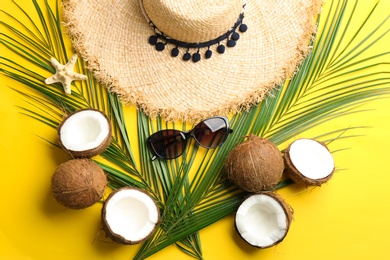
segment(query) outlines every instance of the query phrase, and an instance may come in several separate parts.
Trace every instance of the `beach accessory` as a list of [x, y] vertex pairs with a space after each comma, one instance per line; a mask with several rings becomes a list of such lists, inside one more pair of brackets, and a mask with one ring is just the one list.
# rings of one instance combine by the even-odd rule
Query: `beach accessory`
[[270, 90], [292, 75], [310, 49], [309, 45], [316, 28], [314, 20], [320, 9], [322, 0], [190, 0], [183, 1], [170, 0], [64, 0], [64, 18], [74, 47], [79, 55], [88, 62], [88, 68], [94, 72], [94, 76], [110, 90], [119, 94], [126, 103], [138, 105], [148, 116], [160, 115], [168, 120], [196, 121], [216, 115], [226, 115], [244, 110], [261, 101]]
[[162, 159], [172, 159], [181, 156], [187, 144], [187, 140], [192, 137], [201, 146], [209, 149], [221, 146], [226, 140], [228, 136], [233, 130], [229, 128], [227, 117], [211, 117], [199, 123], [191, 130], [187, 132], [171, 129], [162, 130], [154, 133], [147, 140], [148, 143], [154, 155], [151, 160], [155, 160], [158, 157]]

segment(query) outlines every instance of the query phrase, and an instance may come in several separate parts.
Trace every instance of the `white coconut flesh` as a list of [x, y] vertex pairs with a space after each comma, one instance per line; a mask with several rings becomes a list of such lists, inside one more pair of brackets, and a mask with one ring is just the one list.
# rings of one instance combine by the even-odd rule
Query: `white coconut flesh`
[[293, 142], [290, 147], [289, 152], [289, 156], [292, 163], [297, 170], [304, 176], [311, 179], [316, 179], [314, 180], [325, 178], [330, 175], [333, 171], [335, 166], [333, 157], [329, 151], [325, 146], [318, 142], [314, 140], [310, 139], [300, 139]]
[[285, 237], [289, 227], [288, 228], [289, 222], [288, 217], [283, 207], [274, 197], [264, 194], [257, 194], [249, 197], [240, 205], [236, 213], [235, 220], [236, 228], [242, 238], [247, 242], [253, 246], [263, 248], [269, 247], [274, 245], [281, 241]]
[[136, 189], [123, 189], [114, 194], [106, 203], [105, 208], [106, 212], [105, 217], [106, 222], [113, 234], [121, 236], [121, 237], [129, 241], [141, 241], [145, 238], [150, 235], [155, 228], [159, 219], [159, 214], [158, 209], [152, 198], [145, 193]]
[[69, 150], [74, 151], [84, 151], [97, 148], [106, 140], [109, 134], [110, 125], [107, 119], [101, 112], [93, 110], [85, 110], [75, 113], [66, 119], [63, 124], [60, 131], [60, 135], [61, 141], [64, 147]]

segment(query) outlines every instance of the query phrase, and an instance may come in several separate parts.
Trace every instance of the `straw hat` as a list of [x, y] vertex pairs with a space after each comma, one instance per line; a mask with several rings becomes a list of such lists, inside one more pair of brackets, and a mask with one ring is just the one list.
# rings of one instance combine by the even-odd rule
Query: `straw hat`
[[64, 17], [75, 49], [88, 63], [96, 78], [110, 90], [119, 94], [125, 102], [138, 105], [150, 116], [160, 115], [168, 120], [196, 121], [214, 115], [225, 115], [246, 109], [262, 100], [268, 92], [292, 74], [309, 50], [309, 43], [316, 29], [314, 19], [320, 10], [322, 0], [150, 0], [64, 0]]

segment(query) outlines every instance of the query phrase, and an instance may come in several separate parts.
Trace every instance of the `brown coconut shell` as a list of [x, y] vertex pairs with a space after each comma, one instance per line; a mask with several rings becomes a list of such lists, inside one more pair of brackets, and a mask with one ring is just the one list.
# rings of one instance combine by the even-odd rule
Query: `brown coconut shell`
[[271, 189], [280, 181], [284, 170], [284, 164], [282, 154], [276, 145], [268, 139], [253, 135], [248, 136], [246, 141], [236, 146], [229, 154], [224, 164], [224, 168], [227, 174], [228, 179], [244, 190], [257, 193], [263, 191]]
[[[275, 192], [270, 192], [264, 191], [257, 194], [259, 194], [266, 195], [271, 197], [277, 201], [280, 204], [284, 211], [286, 215], [286, 225], [287, 229], [283, 237], [282, 237], [274, 243], [269, 245], [265, 247], [255, 246], [249, 243], [248, 244], [256, 248], [263, 249], [272, 247], [278, 244], [284, 240], [287, 235], [292, 221], [293, 221], [293, 217], [294, 211], [292, 207], [277, 193]], [[235, 227], [237, 232], [244, 241], [246, 241], [241, 235], [237, 228], [236, 221], [235, 223]], [[248, 198], [254, 195], [248, 195], [243, 201]]]
[[[102, 227], [107, 236], [113, 241], [120, 244], [131, 245], [133, 245], [141, 243], [148, 239], [153, 233], [154, 232], [150, 232], [150, 234], [142, 239], [138, 240], [129, 240], [118, 234], [117, 234], [111, 229], [109, 224], [108, 224], [106, 216], [107, 212], [106, 207], [107, 209], [107, 204], [109, 201], [116, 193], [126, 189], [134, 189], [144, 193], [149, 196], [150, 196], [147, 192], [141, 189], [135, 187], [131, 187], [127, 186], [128, 187], [123, 187], [116, 190], [111, 193], [110, 194], [106, 199], [104, 203], [101, 211], [101, 215]], [[160, 218], [159, 209], [155, 201], [153, 200], [154, 203], [156, 207], [156, 209], [158, 213], [158, 218], [159, 218], [155, 227], [156, 228], [157, 228]]]
[[73, 159], [59, 165], [51, 179], [51, 188], [54, 198], [61, 204], [72, 209], [81, 209], [89, 207], [99, 201], [102, 197], [107, 185], [107, 178], [102, 168], [89, 159]]
[[[307, 177], [301, 173], [299, 171], [294, 165], [290, 157], [290, 148], [292, 144], [290, 144], [285, 151], [284, 157], [285, 167], [285, 172], [286, 176], [293, 180], [295, 183], [306, 186], [306, 187], [313, 186], [320, 186], [325, 183], [329, 181], [332, 178], [335, 168], [327, 177], [318, 179], [314, 179]], [[322, 145], [329, 151], [329, 150], [325, 143], [315, 140], [313, 141], [315, 141]]]
[[[58, 137], [58, 141], [61, 148], [66, 152], [72, 156], [72, 158], [89, 158], [93, 157], [102, 153], [107, 149], [110, 144], [112, 137], [112, 129], [109, 118], [108, 118], [106, 114], [99, 110], [91, 108], [86, 108], [88, 109], [82, 109], [75, 112], [65, 117], [59, 125], [57, 129]], [[69, 149], [66, 148], [62, 142], [60, 134], [62, 126], [63, 126], [67, 119], [76, 114], [87, 110], [94, 111], [101, 113], [102, 116], [107, 120], [109, 128], [109, 132], [106, 138], [100, 145], [95, 148], [82, 151], [76, 151]]]

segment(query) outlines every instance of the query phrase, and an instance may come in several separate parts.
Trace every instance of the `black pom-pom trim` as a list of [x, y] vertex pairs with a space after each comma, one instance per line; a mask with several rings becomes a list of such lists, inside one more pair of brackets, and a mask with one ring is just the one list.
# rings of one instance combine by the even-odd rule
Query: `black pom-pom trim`
[[232, 40], [237, 41], [239, 40], [240, 36], [240, 34], [236, 32], [234, 32], [231, 37]]
[[212, 51], [209, 49], [208, 49], [205, 54], [206, 59], [212, 58], [211, 57], [212, 55]]
[[156, 50], [159, 51], [163, 51], [165, 48], [165, 44], [161, 42], [157, 42], [155, 46]]
[[223, 54], [225, 51], [225, 46], [224, 45], [220, 45], [217, 47], [217, 51], [219, 54]]
[[[212, 40], [206, 42], [196, 43], [189, 43], [176, 40], [169, 37], [162, 32], [154, 25], [152, 21], [149, 21], [150, 26], [155, 30], [155, 35], [149, 36], [149, 43], [154, 46], [157, 51], [163, 51], [166, 44], [173, 44], [175, 47], [171, 51], [171, 56], [175, 57], [179, 56], [179, 48], [185, 48], [187, 49], [185, 53], [182, 57], [185, 62], [191, 60], [195, 63], [201, 60], [200, 48], [208, 48], [205, 52], [205, 58], [208, 59], [212, 57], [212, 50], [209, 48], [214, 45], [218, 45], [216, 49], [218, 53], [222, 54], [226, 51], [225, 45], [221, 44], [226, 39], [226, 47], [236, 47], [237, 42], [240, 38], [240, 34], [236, 30], [242, 33], [247, 31], [248, 28], [246, 24], [243, 23], [244, 15], [244, 11], [243, 11], [232, 28], [222, 35]], [[197, 48], [197, 52], [189, 51]]]
[[201, 60], [201, 54], [200, 56], [199, 52], [197, 52], [193, 54], [192, 57], [192, 61], [196, 63], [197, 62]]
[[172, 49], [171, 52], [171, 56], [173, 57], [177, 57], [179, 54], [179, 49], [176, 47]]
[[246, 32], [248, 28], [246, 24], [241, 24], [239, 27], [239, 31], [242, 32]]
[[235, 47], [236, 45], [236, 41], [232, 40], [228, 40], [227, 45], [229, 47]]
[[149, 37], [149, 43], [152, 45], [156, 45], [157, 41], [158, 41], [158, 37], [155, 35], [153, 35]]
[[185, 61], [189, 61], [191, 58], [191, 54], [188, 52], [186, 52], [183, 56], [183, 60]]

